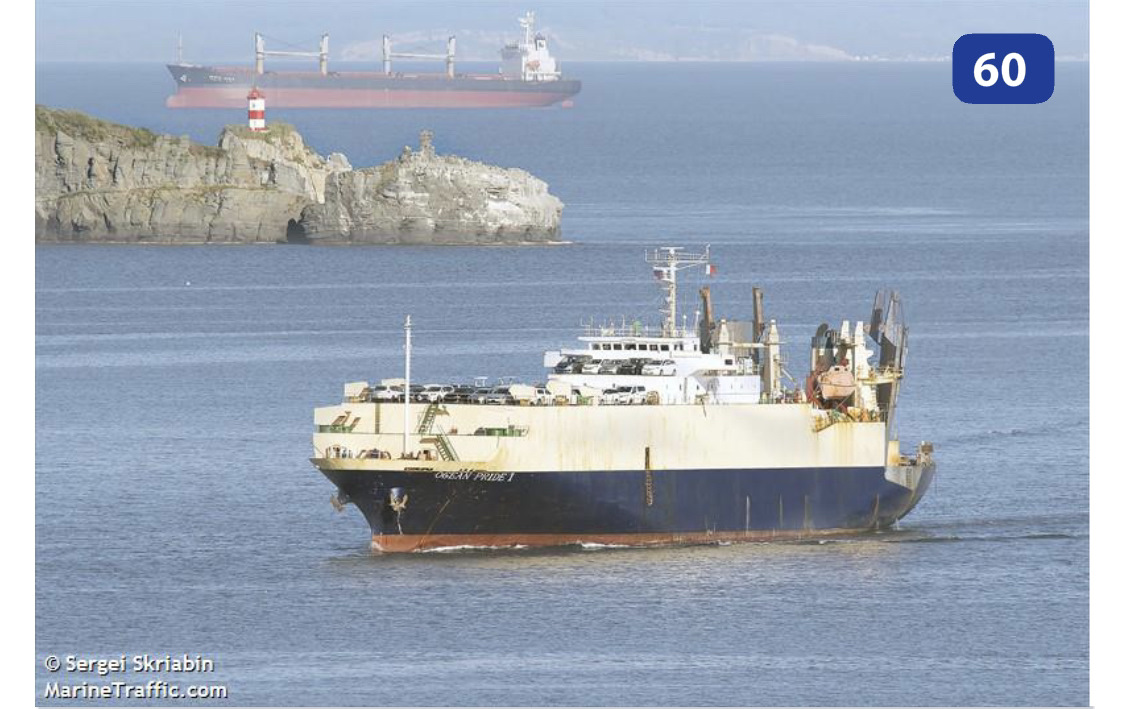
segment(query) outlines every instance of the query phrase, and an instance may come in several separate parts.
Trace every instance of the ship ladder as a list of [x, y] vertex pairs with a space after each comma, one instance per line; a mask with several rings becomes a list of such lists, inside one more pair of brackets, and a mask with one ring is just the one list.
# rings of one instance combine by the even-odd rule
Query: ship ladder
[[433, 442], [440, 459], [444, 461], [455, 461], [459, 459], [445, 431], [439, 426], [434, 430], [435, 421], [438, 414], [447, 412], [438, 402], [432, 402], [425, 408], [415, 432], [423, 437], [422, 442]]
[[442, 412], [442, 407], [437, 402], [431, 402], [424, 411], [417, 428], [416, 433], [421, 435], [425, 435], [430, 433], [437, 414]]
[[445, 432], [439, 426], [434, 437], [434, 443], [440, 458], [444, 461], [455, 461], [459, 460], [458, 456]]

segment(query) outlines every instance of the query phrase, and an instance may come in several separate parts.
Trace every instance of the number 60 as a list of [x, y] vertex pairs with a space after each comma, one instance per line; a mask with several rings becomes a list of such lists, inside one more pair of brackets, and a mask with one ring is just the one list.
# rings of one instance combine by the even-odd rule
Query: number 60
[[[1011, 87], [1016, 87], [1022, 84], [1026, 75], [1024, 57], [1018, 53], [1009, 53], [1002, 59], [1000, 73], [995, 66], [985, 62], [995, 59], [996, 55], [994, 52], [984, 54], [978, 58], [974, 66], [974, 74], [976, 82], [983, 87], [989, 87], [995, 84], [1001, 73], [1005, 84]], [[1010, 69], [1013, 61], [1017, 67], [1017, 76], [1013, 79]], [[987, 71], [988, 79], [983, 77]]]

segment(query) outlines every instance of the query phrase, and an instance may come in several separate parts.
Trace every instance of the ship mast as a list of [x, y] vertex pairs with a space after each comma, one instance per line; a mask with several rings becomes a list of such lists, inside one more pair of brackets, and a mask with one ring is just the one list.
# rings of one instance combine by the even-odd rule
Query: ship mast
[[405, 350], [405, 365], [403, 399], [403, 434], [402, 455], [405, 458], [409, 449], [409, 423], [411, 349], [411, 343], [412, 325], [410, 315], [407, 315], [404, 325], [405, 339], [404, 352]]
[[661, 311], [664, 316], [661, 333], [666, 337], [677, 337], [677, 273], [681, 270], [701, 265], [710, 266], [709, 244], [702, 253], [685, 252], [682, 247], [661, 247], [645, 254], [646, 262], [654, 266], [654, 274], [665, 290], [665, 306]]
[[525, 29], [524, 43], [524, 47], [530, 48], [532, 45], [532, 36], [534, 31], [535, 21], [535, 13], [529, 10], [524, 17], [519, 18], [519, 24]]

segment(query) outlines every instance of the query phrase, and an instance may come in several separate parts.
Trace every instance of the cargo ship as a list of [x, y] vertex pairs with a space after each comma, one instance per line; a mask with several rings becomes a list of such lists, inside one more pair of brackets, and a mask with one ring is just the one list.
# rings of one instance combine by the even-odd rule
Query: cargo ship
[[703, 287], [695, 324], [677, 315], [677, 274], [690, 267], [713, 273], [710, 251], [663, 247], [644, 254], [664, 292], [660, 325], [622, 322], [587, 327], [574, 346], [544, 353], [544, 383], [413, 384], [411, 380], [412, 322], [406, 316], [404, 377], [346, 383], [342, 403], [314, 409], [313, 465], [337, 487], [330, 501], [338, 510], [356, 506], [370, 527], [372, 548], [383, 553], [455, 548], [590, 545], [636, 546], [808, 539], [888, 528], [913, 509], [926, 492], [936, 471], [932, 443], [922, 442], [906, 453], [892, 431], [905, 362], [907, 333], [899, 294], [891, 290], [877, 293], [868, 323], [822, 324], [811, 337], [810, 365], [803, 382], [790, 379], [783, 356], [778, 322], [765, 319], [762, 290], [753, 288], [753, 316], [750, 320], [715, 319], [710, 286]]
[[[168, 108], [246, 108], [248, 91], [255, 89], [264, 94], [271, 107], [292, 108], [472, 108], [539, 107], [568, 102], [581, 90], [581, 81], [564, 77], [557, 61], [550, 53], [546, 37], [535, 30], [534, 12], [521, 17], [522, 38], [501, 48], [501, 64], [498, 74], [459, 73], [455, 67], [456, 38], [449, 37], [445, 54], [394, 52], [391, 37], [383, 36], [383, 71], [330, 72], [328, 65], [328, 34], [320, 36], [319, 52], [266, 50], [266, 38], [256, 32], [254, 39], [255, 62], [253, 67], [229, 67], [188, 64], [181, 59], [167, 67], [176, 84], [176, 92], [165, 101]], [[265, 64], [268, 56], [318, 60], [319, 71], [268, 71]], [[396, 71], [392, 62], [397, 59], [445, 61], [445, 71], [441, 73], [407, 73]]]

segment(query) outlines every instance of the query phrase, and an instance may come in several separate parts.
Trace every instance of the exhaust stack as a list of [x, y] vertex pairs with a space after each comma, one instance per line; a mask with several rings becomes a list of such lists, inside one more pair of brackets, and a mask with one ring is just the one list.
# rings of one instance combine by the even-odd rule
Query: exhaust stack
[[702, 302], [702, 319], [699, 324], [700, 349], [702, 353], [706, 354], [711, 352], [713, 342], [712, 338], [714, 323], [713, 305], [709, 286], [705, 286], [700, 289], [700, 294]]
[[[765, 327], [763, 300], [763, 293], [761, 289], [756, 286], [752, 288], [753, 298], [753, 341], [757, 343], [762, 341]], [[755, 364], [760, 364], [760, 352], [756, 347], [752, 354]]]

